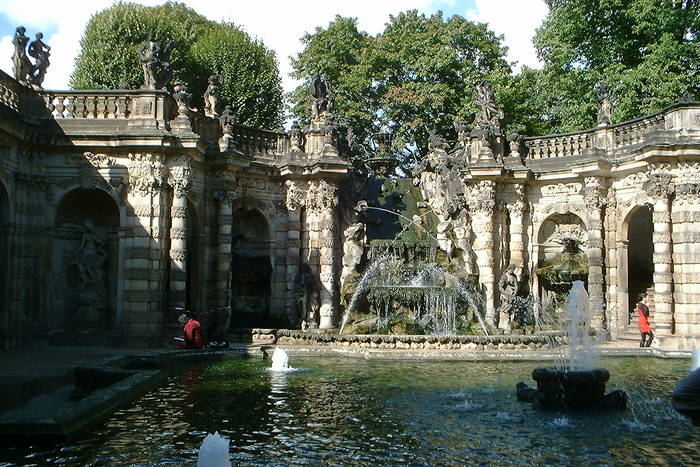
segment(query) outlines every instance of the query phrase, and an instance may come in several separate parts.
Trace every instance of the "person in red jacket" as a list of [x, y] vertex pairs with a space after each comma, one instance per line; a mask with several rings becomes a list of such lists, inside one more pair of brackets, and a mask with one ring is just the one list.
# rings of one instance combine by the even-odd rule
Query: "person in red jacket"
[[183, 325], [184, 335], [184, 341], [181, 348], [192, 349], [200, 349], [204, 347], [204, 342], [201, 325], [198, 321], [193, 318], [189, 312], [185, 312], [177, 319]]
[[649, 347], [654, 337], [652, 330], [649, 323], [649, 309], [647, 304], [648, 300], [648, 296], [645, 292], [639, 295], [636, 310], [638, 317], [638, 324], [641, 336], [640, 347]]

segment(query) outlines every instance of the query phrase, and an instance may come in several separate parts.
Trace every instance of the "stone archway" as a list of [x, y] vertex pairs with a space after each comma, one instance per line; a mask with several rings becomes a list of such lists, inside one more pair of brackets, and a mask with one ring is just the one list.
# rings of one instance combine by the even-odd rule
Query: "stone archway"
[[117, 324], [117, 295], [119, 268], [119, 247], [118, 230], [120, 223], [119, 209], [110, 195], [99, 189], [78, 188], [67, 193], [59, 202], [55, 216], [55, 225], [52, 245], [50, 310], [48, 326], [49, 332], [98, 331], [113, 330]]
[[231, 289], [231, 305], [232, 309], [231, 322], [232, 327], [259, 327], [272, 325], [270, 314], [272, 274], [272, 265], [270, 255], [270, 229], [267, 221], [262, 213], [256, 209], [241, 208], [233, 213], [232, 240]]

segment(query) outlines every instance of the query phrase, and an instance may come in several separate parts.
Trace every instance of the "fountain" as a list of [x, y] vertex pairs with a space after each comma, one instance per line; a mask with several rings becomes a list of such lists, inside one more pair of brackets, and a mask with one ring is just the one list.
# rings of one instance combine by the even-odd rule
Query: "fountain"
[[276, 347], [273, 353], [272, 358], [272, 363], [269, 371], [278, 372], [285, 372], [294, 370], [294, 368], [289, 366], [288, 361], [288, 354], [284, 349], [280, 347]]
[[536, 408], [543, 410], [577, 411], [595, 409], [625, 409], [627, 405], [627, 393], [617, 389], [605, 395], [605, 384], [609, 379], [608, 369], [593, 367], [597, 355], [593, 340], [589, 334], [590, 317], [588, 306], [588, 297], [582, 281], [574, 281], [566, 304], [567, 322], [567, 357], [562, 364], [557, 364], [552, 368], [535, 368], [531, 376], [537, 383], [537, 390], [520, 381], [516, 386], [518, 400], [532, 402]]
[[483, 320], [474, 287], [469, 278], [458, 277], [437, 264], [437, 245], [433, 242], [403, 242], [396, 239], [388, 242], [373, 241], [368, 255], [371, 262], [360, 280], [343, 317], [340, 334], [344, 332], [350, 317], [360, 299], [365, 300], [370, 317], [365, 321], [371, 323], [364, 327], [382, 333], [456, 335], [460, 326], [466, 324], [466, 313], [459, 313], [469, 309], [478, 321], [484, 334], [488, 336], [488, 330]]

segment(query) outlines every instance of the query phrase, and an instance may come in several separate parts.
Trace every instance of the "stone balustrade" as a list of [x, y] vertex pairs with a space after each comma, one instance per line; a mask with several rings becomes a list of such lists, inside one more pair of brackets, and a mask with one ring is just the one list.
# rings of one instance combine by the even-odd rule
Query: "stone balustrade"
[[525, 145], [528, 149], [528, 157], [534, 159], [544, 159], [553, 157], [574, 156], [582, 154], [583, 151], [592, 147], [593, 135], [593, 131], [587, 131], [568, 134], [529, 138], [524, 138]]
[[46, 108], [55, 118], [88, 119], [124, 119], [129, 118], [134, 91], [126, 90], [122, 91], [76, 90], [69, 91], [40, 91]]
[[652, 115], [615, 125], [611, 127], [614, 135], [613, 141], [614, 147], [616, 151], [625, 147], [640, 143], [645, 139], [646, 134], [654, 130], [665, 128], [665, 116], [662, 112]]

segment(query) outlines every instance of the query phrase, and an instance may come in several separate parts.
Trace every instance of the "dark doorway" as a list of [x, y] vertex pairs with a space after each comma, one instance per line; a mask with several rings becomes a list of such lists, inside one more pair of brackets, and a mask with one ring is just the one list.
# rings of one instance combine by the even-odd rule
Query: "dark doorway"
[[237, 328], [274, 326], [270, 318], [270, 307], [272, 268], [269, 250], [269, 226], [264, 216], [258, 210], [241, 208], [234, 213], [234, 223], [232, 231], [232, 279], [231, 283], [232, 297], [231, 303], [232, 309], [231, 326]]
[[644, 206], [635, 210], [630, 218], [628, 228], [628, 281], [629, 303], [632, 307], [636, 303], [636, 299], [639, 294], [646, 291], [653, 286], [653, 272], [654, 268], [653, 259], [653, 238], [652, 240], [653, 227], [651, 210]]

